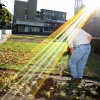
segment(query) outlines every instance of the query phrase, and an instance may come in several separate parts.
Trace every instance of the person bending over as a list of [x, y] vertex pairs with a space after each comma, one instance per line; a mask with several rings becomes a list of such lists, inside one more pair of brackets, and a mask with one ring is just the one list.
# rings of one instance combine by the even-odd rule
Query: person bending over
[[91, 46], [90, 43], [92, 39], [92, 36], [88, 33], [81, 29], [73, 29], [72, 33], [73, 31], [74, 33], [74, 30], [79, 32], [77, 34], [71, 43], [70, 45], [69, 43], [70, 54], [71, 54], [70, 58], [68, 62], [68, 64], [70, 68], [72, 79], [71, 78], [72, 82], [74, 80], [79, 80], [81, 82], [82, 77], [84, 72], [84, 68], [86, 64], [91, 50]]

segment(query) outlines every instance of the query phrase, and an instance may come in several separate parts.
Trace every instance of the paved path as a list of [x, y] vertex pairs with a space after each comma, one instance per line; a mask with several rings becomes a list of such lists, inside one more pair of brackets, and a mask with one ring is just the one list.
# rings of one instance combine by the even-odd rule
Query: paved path
[[2, 34], [2, 39], [0, 39], [0, 44], [4, 43], [11, 35], [12, 34]]

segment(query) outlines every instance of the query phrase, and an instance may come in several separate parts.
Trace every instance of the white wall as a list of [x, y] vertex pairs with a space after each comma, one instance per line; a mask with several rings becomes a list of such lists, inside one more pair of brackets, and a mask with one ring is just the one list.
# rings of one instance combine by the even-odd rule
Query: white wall
[[12, 30], [8, 29], [10, 30], [6, 29], [3, 29], [2, 32], [2, 34], [10, 35], [12, 32]]

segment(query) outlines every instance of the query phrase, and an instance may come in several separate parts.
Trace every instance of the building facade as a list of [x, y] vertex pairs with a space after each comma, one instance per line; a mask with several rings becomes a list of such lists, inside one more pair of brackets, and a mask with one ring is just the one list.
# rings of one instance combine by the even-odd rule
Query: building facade
[[50, 20], [55, 21], [65, 21], [66, 19], [66, 12], [55, 11], [53, 10], [41, 9], [41, 19], [47, 21], [45, 20], [49, 20], [50, 22]]
[[14, 31], [23, 32], [35, 32], [39, 30], [37, 27], [42, 26], [45, 24], [41, 22], [38, 22], [37, 24], [36, 18], [37, 4], [37, 0], [33, 0], [23, 1], [16, 0], [15, 2], [14, 13], [14, 20], [13, 18], [14, 22], [14, 30], [13, 28]]
[[43, 20], [41, 21], [45, 22], [46, 25], [45, 25], [44, 29], [41, 29], [42, 32], [42, 30], [45, 31], [50, 31], [50, 32], [55, 30], [60, 26], [66, 21], [66, 17], [67, 13], [65, 12], [55, 11], [53, 10], [41, 9], [40, 13], [39, 11], [37, 11], [36, 18], [38, 20]]
[[50, 32], [50, 33], [56, 29], [63, 24], [66, 20], [66, 14], [65, 12], [53, 11], [54, 10], [41, 9], [41, 11], [37, 11], [37, 0], [29, 0], [26, 2], [16, 0], [15, 2], [14, 17], [14, 31], [23, 32]]
[[14, 20], [20, 19], [23, 20], [28, 20], [26, 19], [33, 21], [35, 20], [36, 16], [37, 4], [37, 0], [33, 0], [23, 1], [18, 1], [16, 0], [15, 2], [14, 13], [15, 11], [14, 16]]

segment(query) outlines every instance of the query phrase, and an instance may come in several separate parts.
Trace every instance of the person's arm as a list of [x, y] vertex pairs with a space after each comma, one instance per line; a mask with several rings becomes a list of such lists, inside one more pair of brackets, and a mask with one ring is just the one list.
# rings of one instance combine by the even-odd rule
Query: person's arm
[[87, 32], [83, 30], [86, 34], [89, 41], [91, 44], [92, 39], [92, 35]]
[[92, 35], [89, 35], [88, 38], [88, 39], [91, 44], [92, 39]]
[[70, 48], [70, 54], [72, 54], [74, 50], [74, 47]]

